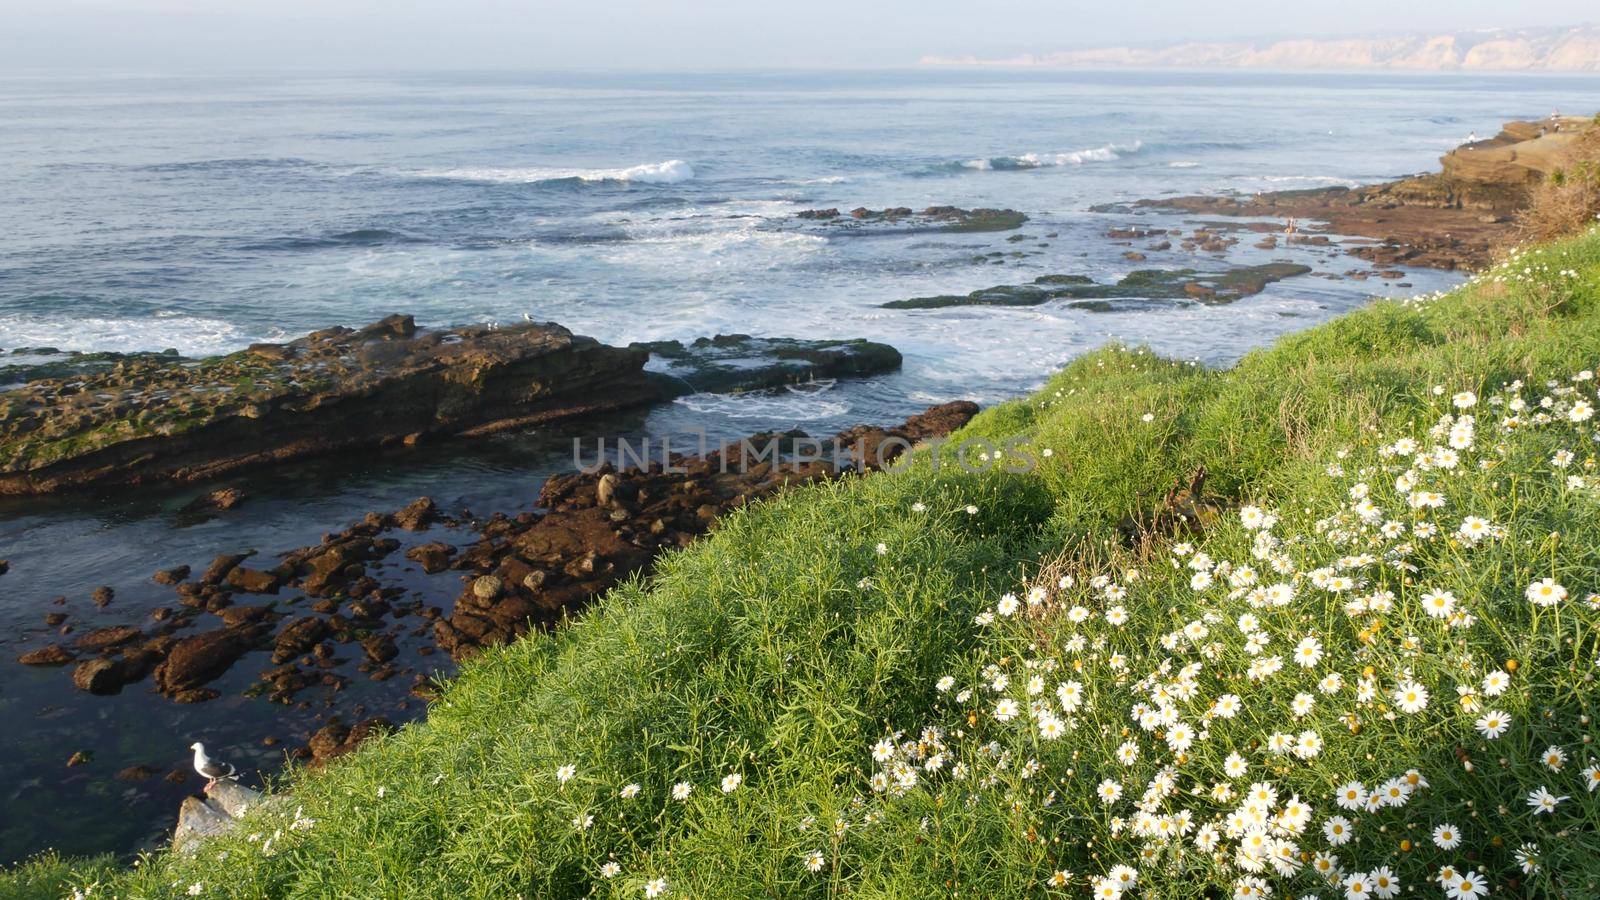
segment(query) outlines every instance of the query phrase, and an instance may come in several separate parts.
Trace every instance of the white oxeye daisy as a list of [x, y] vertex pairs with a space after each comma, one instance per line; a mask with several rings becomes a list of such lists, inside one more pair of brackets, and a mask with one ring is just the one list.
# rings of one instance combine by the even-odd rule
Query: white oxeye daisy
[[643, 889], [645, 898], [659, 898], [664, 896], [668, 893], [669, 887], [666, 878], [655, 878], [646, 882]]
[[1444, 850], [1450, 850], [1460, 845], [1462, 839], [1459, 830], [1450, 824], [1442, 824], [1434, 829], [1432, 833], [1432, 839], [1436, 846]]
[[1323, 826], [1323, 833], [1330, 846], [1341, 846], [1349, 842], [1354, 837], [1349, 820], [1342, 816], [1337, 816], [1328, 817]]
[[1584, 782], [1588, 791], [1593, 792], [1600, 788], [1600, 764], [1592, 763], [1582, 771]]
[[1393, 698], [1397, 707], [1403, 712], [1410, 714], [1421, 712], [1428, 705], [1429, 693], [1425, 687], [1412, 681], [1401, 682], [1393, 694]]
[[1547, 607], [1555, 605], [1566, 599], [1568, 595], [1565, 588], [1550, 578], [1546, 578], [1529, 585], [1525, 592], [1526, 598], [1535, 605]]
[[825, 861], [823, 854], [817, 851], [810, 851], [805, 858], [805, 865], [808, 871], [815, 873], [820, 871], [824, 867]]
[[687, 782], [677, 782], [671, 789], [671, 798], [678, 801], [686, 801], [693, 791], [693, 786]]
[[1546, 748], [1542, 756], [1542, 763], [1553, 772], [1560, 772], [1567, 761], [1567, 753], [1561, 748], [1553, 745]]
[[636, 783], [629, 783], [619, 790], [619, 796], [623, 799], [631, 799], [638, 796], [641, 791], [641, 786]]
[[1487, 895], [1489, 891], [1487, 883], [1477, 872], [1452, 870], [1450, 879], [1442, 879], [1445, 887], [1446, 895], [1451, 900], [1473, 900]]
[[1492, 710], [1477, 720], [1475, 724], [1478, 731], [1487, 739], [1491, 740], [1498, 739], [1510, 726], [1512, 720], [1509, 715], [1499, 710]]
[[602, 878], [610, 879], [615, 877], [621, 873], [621, 868], [620, 864], [614, 861], [609, 861], [600, 866], [599, 873]]
[[1547, 815], [1553, 813], [1559, 804], [1570, 798], [1563, 796], [1557, 797], [1542, 785], [1535, 790], [1529, 793], [1527, 797], [1527, 804], [1533, 811], [1533, 815]]
[[723, 793], [731, 793], [737, 789], [742, 783], [743, 775], [738, 773], [730, 773], [722, 779], [720, 787]]
[[1510, 676], [1502, 670], [1497, 669], [1486, 674], [1481, 685], [1484, 695], [1492, 697], [1501, 695], [1509, 688]]
[[559, 766], [555, 773], [559, 783], [566, 783], [576, 776], [576, 767], [570, 764]]

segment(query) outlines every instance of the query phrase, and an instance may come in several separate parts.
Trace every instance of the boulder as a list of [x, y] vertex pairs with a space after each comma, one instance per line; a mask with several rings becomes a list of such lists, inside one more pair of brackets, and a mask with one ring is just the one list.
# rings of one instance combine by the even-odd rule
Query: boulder
[[191, 692], [223, 674], [242, 656], [256, 644], [261, 634], [260, 626], [247, 626], [240, 628], [223, 628], [192, 635], [179, 641], [155, 671], [157, 688], [164, 693], [173, 696], [199, 697]]
[[61, 666], [71, 662], [76, 658], [71, 652], [57, 644], [52, 644], [23, 654], [18, 658], [18, 662], [24, 665], [37, 666]]
[[425, 573], [432, 574], [443, 571], [449, 567], [451, 559], [456, 551], [455, 547], [438, 541], [435, 541], [409, 548], [404, 554], [406, 558], [418, 563]]
[[901, 353], [889, 345], [860, 339], [834, 341], [755, 337], [745, 334], [721, 334], [687, 343], [668, 341], [631, 344], [630, 348], [650, 352], [656, 364], [651, 373], [663, 395], [674, 396], [702, 392], [725, 393], [766, 389], [823, 378], [862, 377], [898, 370], [902, 363]]
[[412, 531], [419, 531], [424, 530], [439, 517], [438, 511], [432, 499], [428, 497], [421, 497], [394, 514], [393, 520], [401, 528]]
[[184, 580], [189, 576], [191, 569], [186, 564], [159, 571], [152, 576], [152, 580], [159, 584], [166, 585], [175, 585]]

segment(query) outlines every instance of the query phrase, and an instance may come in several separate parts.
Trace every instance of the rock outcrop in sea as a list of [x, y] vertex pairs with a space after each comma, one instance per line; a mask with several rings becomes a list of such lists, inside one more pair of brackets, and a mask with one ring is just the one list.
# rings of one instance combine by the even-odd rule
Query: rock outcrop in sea
[[1094, 208], [1104, 212], [1138, 212], [1142, 210], [1175, 210], [1197, 214], [1262, 217], [1297, 221], [1288, 238], [1305, 238], [1310, 231], [1372, 239], [1349, 248], [1349, 253], [1381, 266], [1403, 265], [1450, 269], [1478, 267], [1490, 261], [1495, 247], [1509, 239], [1516, 214], [1528, 203], [1530, 189], [1558, 169], [1565, 154], [1591, 120], [1574, 117], [1553, 117], [1533, 122], [1508, 122], [1495, 137], [1462, 145], [1441, 157], [1441, 172], [1416, 175], [1377, 185], [1268, 192], [1251, 195], [1193, 196], [1141, 200], [1132, 206], [1113, 204]]
[[[693, 391], [751, 390], [819, 377], [872, 374], [898, 368], [901, 356], [890, 346], [869, 342], [754, 338], [738, 334], [693, 342], [612, 347], [552, 323], [422, 329], [408, 316], [394, 315], [361, 329], [332, 327], [285, 344], [261, 344], [224, 356], [189, 361], [173, 353], [71, 355], [30, 351], [27, 358], [41, 360], [12, 374], [29, 380], [0, 392], [0, 494], [41, 494], [82, 487], [205, 480], [248, 467], [360, 448], [408, 445], [435, 437], [476, 436], [637, 405]], [[645, 371], [652, 352], [663, 358], [657, 372]], [[218, 496], [214, 505], [241, 501]]]

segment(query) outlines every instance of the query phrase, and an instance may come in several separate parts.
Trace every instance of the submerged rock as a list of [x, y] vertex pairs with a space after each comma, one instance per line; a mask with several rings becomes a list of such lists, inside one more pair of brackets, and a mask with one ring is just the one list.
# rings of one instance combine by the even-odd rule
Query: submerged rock
[[18, 658], [18, 662], [23, 665], [52, 667], [65, 665], [73, 661], [76, 657], [68, 650], [58, 644], [52, 644], [45, 647], [24, 653]]
[[796, 214], [796, 218], [820, 222], [830, 230], [846, 233], [984, 232], [1012, 230], [1021, 227], [1029, 218], [1018, 210], [985, 208], [967, 209], [951, 206], [930, 206], [919, 211], [906, 207], [894, 207], [877, 210], [859, 207], [843, 217], [837, 209], [804, 210]]
[[1102, 284], [1082, 275], [1047, 275], [1023, 285], [1000, 285], [963, 295], [945, 295], [886, 302], [881, 307], [895, 309], [933, 309], [957, 306], [987, 305], [1002, 306], [1031, 306], [1057, 300], [1090, 301], [1076, 304], [1093, 312], [1114, 309], [1106, 300], [1195, 300], [1214, 303], [1230, 301], [1260, 292], [1270, 283], [1312, 272], [1309, 266], [1285, 263], [1271, 263], [1204, 273], [1190, 268], [1171, 270], [1144, 269], [1132, 272], [1114, 284]]

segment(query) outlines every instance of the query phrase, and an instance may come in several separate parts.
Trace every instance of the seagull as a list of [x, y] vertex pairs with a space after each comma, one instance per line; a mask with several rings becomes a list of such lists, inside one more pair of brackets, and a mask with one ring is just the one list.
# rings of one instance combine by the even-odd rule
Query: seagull
[[535, 321], [530, 313], [525, 312], [522, 314], [524, 322], [530, 322]]
[[237, 773], [234, 766], [225, 762], [215, 761], [208, 756], [202, 743], [197, 742], [190, 745], [190, 749], [194, 750], [194, 767], [197, 772], [208, 779], [207, 790], [214, 786], [219, 779], [237, 779]]

